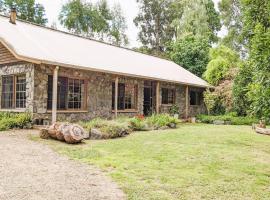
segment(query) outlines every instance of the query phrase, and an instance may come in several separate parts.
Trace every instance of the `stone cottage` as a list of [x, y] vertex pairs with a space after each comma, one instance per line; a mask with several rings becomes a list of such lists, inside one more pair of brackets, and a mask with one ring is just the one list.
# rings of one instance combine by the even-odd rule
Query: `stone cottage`
[[16, 12], [12, 11], [11, 17], [0, 16], [0, 96], [0, 111], [25, 112], [32, 113], [37, 122], [63, 120], [87, 120], [97, 117], [111, 118], [120, 115], [132, 116], [168, 112], [173, 105], [178, 105], [180, 117], [186, 118], [205, 112], [205, 106], [203, 102], [203, 92], [209, 85], [203, 80], [189, 72], [173, 62], [163, 59], [143, 54], [129, 49], [118, 47], [101, 42], [22, 21], [16, 19]]

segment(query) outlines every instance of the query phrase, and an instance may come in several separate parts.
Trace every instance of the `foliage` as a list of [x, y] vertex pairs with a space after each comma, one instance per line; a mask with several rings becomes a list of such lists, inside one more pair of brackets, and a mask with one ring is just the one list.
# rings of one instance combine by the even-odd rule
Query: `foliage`
[[203, 95], [204, 95], [204, 102], [207, 108], [208, 114], [208, 115], [212, 112], [214, 107], [216, 103], [217, 96], [216, 93], [212, 92], [209, 89], [205, 91]]
[[239, 71], [234, 80], [233, 87], [233, 91], [232, 89], [233, 95], [233, 109], [241, 116], [245, 116], [249, 114], [248, 112], [250, 109], [250, 105], [251, 103], [249, 99], [248, 98], [249, 85], [252, 81], [252, 69], [249, 64], [245, 63], [246, 64], [241, 65], [239, 69]]
[[128, 38], [125, 32], [127, 30], [127, 26], [125, 17], [123, 16], [123, 12], [121, 7], [120, 4], [116, 4], [112, 9], [112, 16], [110, 32], [110, 42], [118, 46], [124, 45], [124, 46], [128, 44]]
[[175, 104], [171, 106], [169, 110], [170, 114], [172, 115], [179, 114], [179, 109], [180, 109], [178, 105], [176, 104]]
[[198, 114], [197, 119], [203, 123], [208, 123], [213, 124], [213, 122], [218, 120], [225, 121], [230, 124], [235, 125], [251, 125], [255, 123], [257, 123], [260, 121], [256, 118], [252, 117], [239, 117], [234, 114], [228, 114], [224, 115], [215, 116], [207, 115], [199, 115]]
[[181, 17], [174, 19], [173, 25], [174, 25], [177, 31], [176, 35], [178, 39], [180, 39], [186, 36], [191, 34], [197, 37], [202, 38], [206, 38], [209, 43], [217, 42], [218, 38], [217, 39], [217, 34], [221, 27], [220, 21], [219, 14], [216, 10], [214, 4], [212, 0], [188, 0], [183, 2], [182, 6], [183, 11]]
[[207, 64], [209, 61], [209, 52], [210, 46], [207, 39], [202, 38], [193, 36], [194, 35], [187, 35], [187, 36], [180, 39], [173, 43], [172, 44], [170, 48], [169, 54], [171, 59], [176, 63], [180, 65], [191, 72], [201, 77], [204, 72], [206, 69]]
[[[242, 8], [241, 0], [220, 0], [218, 7], [219, 5], [220, 14], [222, 21], [222, 25], [223, 25], [227, 28], [228, 32], [228, 34], [222, 39], [221, 43], [226, 46], [238, 52], [243, 50], [243, 41], [241, 41], [241, 37], [240, 37], [243, 25], [242, 22], [242, 15], [241, 10], [242, 12]], [[243, 51], [242, 54], [244, 53]]]
[[35, 0], [0, 0], [0, 12], [1, 12], [7, 15], [10, 11], [10, 8], [15, 7], [17, 11], [17, 14], [18, 18], [23, 20], [39, 24], [44, 25], [48, 22], [48, 20], [45, 15], [45, 9], [43, 5], [38, 3], [37, 4]]
[[87, 122], [81, 122], [80, 124], [89, 132], [91, 132], [91, 129], [96, 129], [100, 130], [103, 135], [103, 138], [106, 139], [122, 137], [124, 135], [121, 133], [125, 132], [125, 134], [129, 134], [130, 132], [130, 130], [127, 123], [125, 123], [118, 121], [110, 121], [98, 118]]
[[147, 123], [149, 126], [155, 128], [153, 129], [158, 129], [168, 127], [166, 128], [176, 127], [177, 124], [181, 122], [177, 119], [167, 114], [154, 114], [146, 119]]
[[235, 74], [229, 72], [233, 72], [232, 68], [238, 68], [241, 62], [237, 53], [225, 46], [222, 45], [217, 47], [210, 50], [210, 61], [207, 66], [207, 69], [204, 74], [205, 79], [211, 84], [215, 86], [216, 86], [222, 81], [227, 79], [231, 79]]
[[158, 134], [157, 131], [146, 132], [142, 134], [137, 134], [118, 140], [99, 141], [93, 142], [87, 140], [83, 146], [71, 146], [51, 140], [46, 141], [40, 140], [43, 143], [47, 143], [55, 150], [61, 154], [63, 154], [74, 160], [99, 167], [119, 185], [127, 195], [127, 199], [135, 200], [168, 199], [172, 200], [183, 199], [202, 199], [206, 200], [221, 199], [270, 199], [270, 195], [268, 191], [270, 182], [269, 176], [270, 148], [270, 138], [266, 136], [264, 137], [254, 133], [249, 126], [216, 126], [204, 124], [186, 124], [177, 129], [172, 129], [163, 131]]
[[121, 9], [120, 5], [116, 5], [112, 8], [110, 8], [106, 0], [101, 0], [94, 4], [80, 0], [71, 0], [62, 6], [62, 8], [59, 17], [60, 23], [71, 32], [89, 37], [93, 37], [103, 41], [107, 41], [119, 46], [128, 44], [128, 40], [125, 32], [127, 28], [126, 22]]
[[270, 83], [269, 79], [270, 75], [270, 64], [269, 60], [270, 56], [270, 52], [269, 48], [270, 44], [270, 27], [267, 29], [260, 24], [258, 24], [255, 28], [254, 36], [251, 41], [251, 49], [250, 54], [249, 63], [253, 68], [253, 81], [250, 85], [250, 91], [248, 92], [248, 96], [251, 103], [252, 114], [258, 117], [263, 117], [270, 120], [270, 103], [269, 99], [270, 95]]
[[23, 127], [31, 128], [30, 123], [31, 125], [32, 120], [31, 115], [27, 113], [23, 113], [19, 114], [6, 112], [1, 112], [0, 115], [0, 131], [4, 131], [7, 130], [14, 128], [25, 128]]
[[129, 124], [130, 128], [135, 131], [146, 131], [148, 127], [147, 126], [146, 121], [144, 119], [136, 117], [135, 117], [131, 119], [130, 118]]
[[134, 20], [135, 24], [139, 30], [139, 34], [138, 36], [141, 43], [145, 46], [149, 48], [154, 50], [157, 54], [165, 51], [165, 47], [168, 42], [170, 42], [174, 35], [174, 30], [171, 24], [175, 14], [176, 14], [173, 9], [173, 5], [171, 0], [136, 0], [139, 5], [139, 12], [138, 16]]

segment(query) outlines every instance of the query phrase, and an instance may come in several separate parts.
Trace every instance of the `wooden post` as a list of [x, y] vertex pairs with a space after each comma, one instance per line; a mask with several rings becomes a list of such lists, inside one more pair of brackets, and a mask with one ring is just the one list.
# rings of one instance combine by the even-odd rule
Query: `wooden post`
[[159, 114], [160, 110], [159, 111], [160, 107], [160, 82], [157, 82], [156, 89], [156, 114]]
[[56, 66], [53, 73], [53, 88], [52, 103], [52, 124], [56, 122], [57, 120], [57, 99], [58, 93], [57, 95], [58, 83], [58, 74], [59, 68], [60, 67]]
[[185, 98], [186, 96], [185, 100], [186, 98], [186, 106], [185, 104], [186, 109], [185, 114], [185, 118], [188, 119], [189, 115], [189, 87], [187, 84], [186, 88], [186, 92], [184, 93], [186, 93]]
[[118, 87], [119, 79], [120, 78], [116, 77], [115, 82], [115, 98], [114, 96], [115, 100], [114, 103], [115, 101], [114, 108], [115, 114], [115, 118], [117, 118], [118, 114]]

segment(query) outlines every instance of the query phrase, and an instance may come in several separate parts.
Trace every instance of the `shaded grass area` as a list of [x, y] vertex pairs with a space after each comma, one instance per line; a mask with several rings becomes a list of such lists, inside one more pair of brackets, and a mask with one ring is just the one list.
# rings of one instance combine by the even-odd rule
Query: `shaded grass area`
[[255, 134], [250, 127], [244, 126], [218, 126], [199, 124], [197, 125], [181, 125], [179, 129], [160, 131], [156, 131], [135, 133], [127, 137], [114, 140], [100, 141], [88, 141], [84, 144], [74, 146], [50, 140], [45, 142], [58, 152], [68, 156], [73, 159], [98, 166], [113, 178], [122, 188], [128, 196], [129, 199], [139, 200], [152, 199], [213, 199], [270, 199], [270, 137]]

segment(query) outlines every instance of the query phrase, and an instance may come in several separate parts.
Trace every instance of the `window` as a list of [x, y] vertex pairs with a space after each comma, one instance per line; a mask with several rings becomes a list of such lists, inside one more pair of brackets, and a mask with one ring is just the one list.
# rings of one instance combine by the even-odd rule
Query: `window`
[[201, 105], [202, 96], [202, 92], [200, 92], [190, 91], [190, 105]]
[[[84, 108], [85, 84], [85, 80], [66, 78], [68, 77], [58, 77], [58, 78], [57, 109], [60, 110], [69, 110], [67, 109], [76, 110], [80, 110]], [[50, 111], [52, 108], [52, 103], [53, 83], [53, 76], [49, 75], [48, 78], [48, 98], [47, 107]]]
[[[137, 85], [132, 84], [128, 84], [120, 83], [118, 85], [118, 110], [126, 110], [137, 109], [137, 92], [138, 88]], [[115, 100], [115, 83], [112, 83], [112, 109], [116, 109], [114, 108]]]
[[9, 76], [3, 76], [2, 79], [2, 87], [1, 104], [1, 108], [7, 109], [20, 108], [25, 108], [26, 106], [26, 76], [24, 75], [20, 75], [16, 76], [13, 75]]
[[162, 104], [174, 104], [175, 102], [175, 89], [163, 88], [162, 89]]

